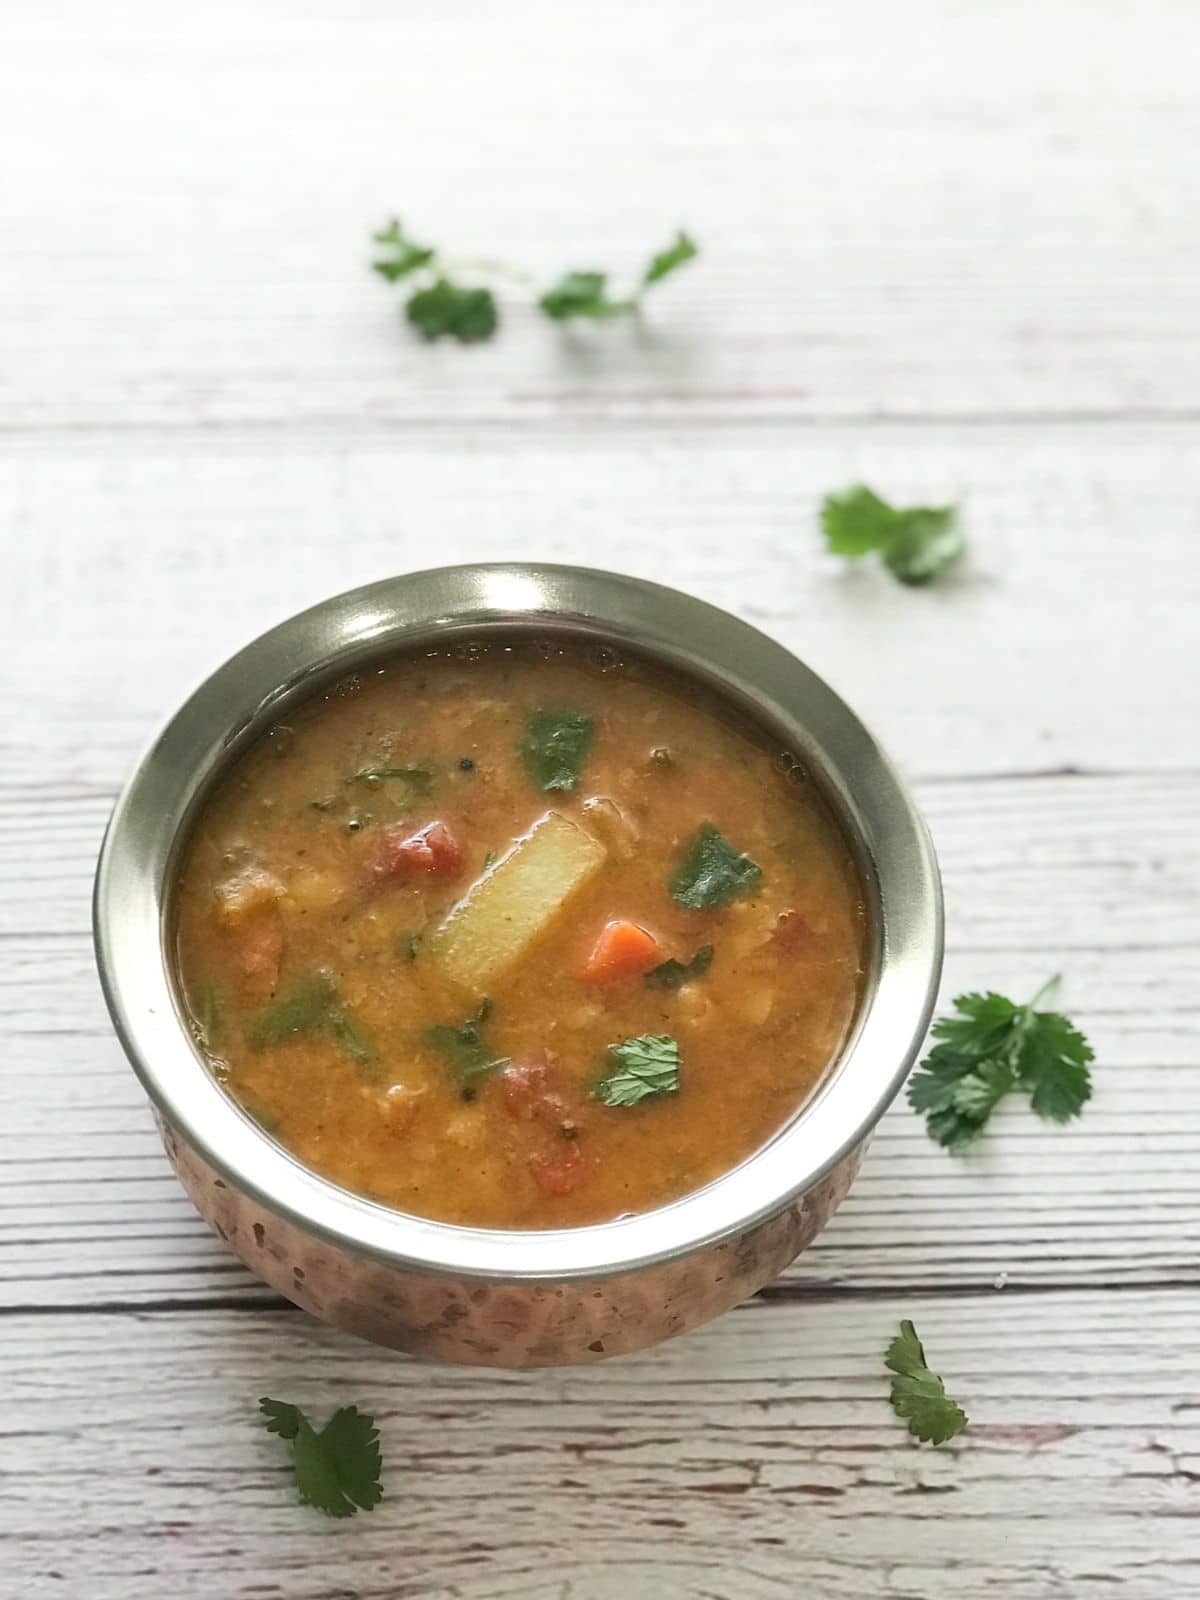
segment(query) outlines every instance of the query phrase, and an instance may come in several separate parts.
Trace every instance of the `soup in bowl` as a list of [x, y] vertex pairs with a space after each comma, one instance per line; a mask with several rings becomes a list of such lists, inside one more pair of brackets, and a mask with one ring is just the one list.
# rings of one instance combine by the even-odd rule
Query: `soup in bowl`
[[169, 1154], [202, 1213], [261, 1277], [327, 1320], [420, 1355], [514, 1365], [590, 1360], [647, 1344], [712, 1316], [773, 1277], [820, 1228], [850, 1182], [868, 1132], [900, 1084], [924, 1033], [940, 967], [940, 900], [927, 835], [898, 779], [854, 716], [795, 658], [736, 620], [666, 589], [577, 569], [482, 567], [421, 574], [343, 596], [280, 626], [217, 672], [168, 724], [118, 804], [97, 873], [97, 954], [115, 1022], [159, 1112]]

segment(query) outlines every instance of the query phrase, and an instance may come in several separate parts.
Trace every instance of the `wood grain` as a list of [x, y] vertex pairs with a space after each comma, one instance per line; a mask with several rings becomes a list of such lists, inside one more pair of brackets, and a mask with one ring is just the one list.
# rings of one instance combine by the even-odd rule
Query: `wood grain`
[[[672, 583], [734, 611], [780, 638], [844, 693], [913, 776], [954, 776], [1077, 767], [1089, 770], [1199, 770], [1200, 689], [1190, 619], [1200, 612], [1196, 506], [1200, 501], [1200, 464], [1190, 426], [855, 427], [807, 432], [776, 424], [408, 430], [296, 437], [291, 434], [11, 441], [0, 449], [0, 526], [15, 530], [8, 567], [24, 685], [0, 731], [0, 776], [27, 786], [52, 773], [48, 806], [68, 779], [115, 788], [151, 731], [197, 681], [258, 631], [331, 592], [386, 575], [453, 560], [530, 558], [585, 561]], [[898, 499], [943, 500], [962, 492], [971, 556], [953, 577], [929, 591], [904, 590], [875, 564], [848, 571], [823, 554], [814, 519], [822, 494], [862, 477]]]
[[[1116, 1297], [1103, 1293], [827, 1301], [756, 1302], [686, 1339], [598, 1368], [533, 1375], [431, 1370], [332, 1334], [297, 1313], [256, 1311], [0, 1320], [7, 1393], [5, 1427], [19, 1443], [21, 1466], [5, 1493], [6, 1579], [25, 1600], [84, 1593], [92, 1600], [161, 1600], [162, 1594], [326, 1600], [528, 1596], [557, 1600], [620, 1600], [630, 1595], [769, 1600], [807, 1593], [836, 1600], [924, 1600], [941, 1589], [963, 1600], [1064, 1600], [1103, 1594], [1145, 1600], [1193, 1593], [1198, 1566], [1200, 1292], [1158, 1292]], [[255, 1421], [255, 1398], [265, 1393], [295, 1400], [323, 1418], [333, 1402], [355, 1400], [373, 1410], [384, 1436], [386, 1499], [372, 1515], [338, 1526], [296, 1505], [281, 1447]], [[937, 1366], [972, 1418], [968, 1432], [944, 1451], [914, 1448], [887, 1407], [882, 1351], [900, 1316], [914, 1316]]]
[[[1181, 156], [1200, 142], [1193, 71], [1200, 21], [1182, 0], [1063, 0], [1014, 12], [951, 0], [756, 7], [752, 19], [716, 0], [633, 9], [615, 26], [567, 25], [551, 0], [398, 6], [363, 0], [335, 8], [221, 0], [163, 22], [150, 0], [112, 0], [100, 29], [87, 6], [10, 0], [5, 17], [18, 44], [0, 69], [0, 147], [12, 151], [5, 182], [10, 244], [0, 254], [0, 426], [17, 431], [483, 418], [765, 416], [1195, 415], [1200, 384], [1200, 218], [1193, 165]], [[569, 267], [606, 267], [628, 280], [682, 222], [702, 241], [703, 263], [661, 290], [646, 327], [562, 334], [512, 299], [503, 338], [476, 350], [420, 349], [397, 322], [396, 297], [367, 277], [368, 232], [393, 211], [456, 257], [501, 253], [545, 283]]]

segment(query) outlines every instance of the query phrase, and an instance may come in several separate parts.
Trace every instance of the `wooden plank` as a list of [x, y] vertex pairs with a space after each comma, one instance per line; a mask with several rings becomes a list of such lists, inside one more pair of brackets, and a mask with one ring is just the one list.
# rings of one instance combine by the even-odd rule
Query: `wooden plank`
[[[1191, 619], [1200, 609], [1193, 508], [1200, 498], [1200, 459], [1190, 427], [840, 428], [807, 433], [775, 424], [740, 428], [488, 430], [415, 429], [365, 439], [271, 437], [44, 440], [0, 450], [0, 526], [14, 530], [6, 567], [21, 683], [0, 731], [0, 780], [33, 786], [34, 814], [77, 784], [110, 791], [159, 722], [205, 672], [263, 628], [305, 605], [358, 582], [453, 560], [535, 558], [597, 563], [674, 584], [741, 614], [797, 651], [846, 695], [910, 772], [922, 778], [1051, 769], [1195, 770], [1200, 696]], [[814, 519], [821, 495], [860, 476], [900, 499], [946, 498], [962, 488], [972, 556], [956, 575], [929, 591], [904, 590], [875, 564], [850, 572], [823, 554]]]
[[[85, 1592], [90, 1600], [287, 1595], [290, 1600], [431, 1600], [436, 1597], [614, 1600], [649, 1594], [764, 1600], [806, 1593], [837, 1600], [925, 1600], [940, 1587], [962, 1600], [1051, 1600], [1120, 1593], [1122, 1600], [1162, 1600], [1194, 1593], [1200, 1560], [1200, 1525], [1194, 1516], [1200, 1437], [1194, 1379], [1200, 1352], [1200, 1291], [1116, 1296], [1098, 1293], [753, 1303], [684, 1340], [598, 1368], [537, 1374], [433, 1370], [330, 1333], [300, 1314], [264, 1311], [115, 1317], [83, 1314], [0, 1320], [6, 1391], [4, 1431], [21, 1449], [0, 1510], [8, 1585], [25, 1600]], [[384, 1438], [386, 1499], [373, 1513], [337, 1526], [295, 1503], [281, 1446], [254, 1419], [257, 1396], [290, 1398], [321, 1416], [352, 1400], [374, 1412]], [[887, 1406], [882, 1351], [902, 1315], [914, 1318], [932, 1359], [972, 1419], [967, 1433], [941, 1452], [911, 1445]]]
[[[0, 142], [17, 151], [5, 189], [8, 243], [0, 254], [0, 425], [9, 429], [468, 418], [771, 416], [795, 417], [1194, 413], [1200, 384], [1200, 217], [1187, 153], [1200, 143], [1200, 106], [1192, 89], [1199, 19], [1187, 0], [1058, 0], [1013, 24], [1005, 10], [940, 1], [757, 7], [753, 19], [716, 2], [640, 8], [611, 29], [569, 24], [551, 0], [442, 7], [359, 0], [347, 10], [217, 1], [164, 27], [150, 0], [112, 0], [101, 33], [88, 6], [11, 0], [0, 103]], [[703, 261], [660, 293], [647, 328], [604, 328], [565, 335], [514, 301], [501, 337], [485, 348], [422, 350], [397, 323], [396, 298], [367, 274], [368, 230], [397, 208], [416, 231], [458, 256], [501, 253], [546, 282], [568, 267], [609, 267], [628, 279], [681, 222], [702, 240]]]
[[[946, 871], [949, 952], [943, 996], [981, 985], [1025, 996], [1058, 967], [1068, 975], [1063, 1002], [1098, 1050], [1096, 1100], [1072, 1128], [1050, 1129], [1015, 1107], [977, 1154], [957, 1161], [930, 1144], [918, 1119], [902, 1104], [887, 1116], [848, 1204], [794, 1272], [796, 1284], [856, 1290], [931, 1285], [1154, 1283], [1196, 1279], [1195, 1242], [1200, 1226], [1200, 1092], [1195, 1071], [1196, 906], [1200, 896], [1196, 780], [1174, 777], [1041, 778], [925, 785], [921, 790]], [[150, 1302], [240, 1296], [261, 1300], [263, 1293], [194, 1218], [165, 1164], [141, 1097], [102, 1012], [85, 932], [87, 877], [106, 803], [94, 795], [27, 845], [19, 813], [0, 810], [0, 839], [14, 868], [24, 852], [37, 894], [26, 894], [17, 871], [0, 975], [0, 1024], [15, 1046], [0, 1059], [0, 1112], [13, 1140], [0, 1162], [6, 1202], [1, 1228], [0, 1295], [8, 1305]]]

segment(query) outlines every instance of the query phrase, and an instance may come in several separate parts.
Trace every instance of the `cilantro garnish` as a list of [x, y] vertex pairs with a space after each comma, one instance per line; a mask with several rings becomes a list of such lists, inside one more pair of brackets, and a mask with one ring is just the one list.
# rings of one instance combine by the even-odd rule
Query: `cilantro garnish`
[[[456, 280], [458, 272], [468, 270], [474, 275], [506, 277], [528, 282], [526, 276], [492, 260], [450, 263], [433, 247], [417, 243], [408, 236], [398, 218], [371, 236], [382, 251], [371, 263], [373, 270], [392, 285], [404, 280], [409, 293], [404, 309], [407, 319], [428, 341], [450, 336], [465, 344], [490, 339], [499, 324], [499, 311], [492, 289], [480, 286], [466, 287]], [[601, 319], [638, 313], [645, 292], [698, 254], [698, 246], [681, 230], [666, 248], [652, 256], [632, 293], [614, 298], [607, 293], [608, 274], [596, 271], [569, 271], [538, 297], [539, 308], [552, 320], [563, 321], [579, 317]]]
[[687, 963], [671, 958], [655, 966], [644, 974], [644, 984], [648, 989], [678, 989], [688, 982], [703, 975], [713, 962], [714, 948], [711, 944], [699, 948]]
[[566, 320], [576, 317], [603, 318], [633, 314], [640, 310], [644, 291], [698, 255], [698, 248], [688, 235], [680, 231], [670, 246], [653, 256], [644, 271], [638, 289], [630, 296], [612, 299], [607, 292], [607, 274], [596, 271], [572, 271], [567, 273], [542, 295], [539, 301], [541, 309], [554, 320]]
[[705, 822], [694, 834], [684, 858], [669, 882], [670, 893], [679, 903], [694, 909], [718, 907], [756, 888], [762, 877], [761, 868], [748, 857], [738, 853], [711, 823]]
[[819, 516], [829, 552], [853, 559], [878, 550], [887, 566], [900, 581], [912, 585], [926, 584], [941, 575], [962, 555], [965, 545], [958, 524], [957, 506], [895, 508], [860, 484], [840, 494], [826, 495]]
[[496, 1057], [482, 1039], [478, 1029], [491, 1012], [491, 1001], [484, 1000], [473, 1017], [457, 1027], [446, 1024], [434, 1025], [425, 1031], [425, 1042], [440, 1054], [450, 1067], [461, 1087], [469, 1088], [482, 1077], [508, 1064], [510, 1057]]
[[341, 999], [335, 980], [329, 970], [319, 969], [294, 985], [288, 993], [261, 1011], [247, 1031], [247, 1041], [254, 1050], [284, 1045], [296, 1038], [327, 1031], [338, 1045], [360, 1066], [375, 1060], [374, 1049], [360, 1031]]
[[372, 1418], [353, 1406], [337, 1410], [318, 1434], [301, 1409], [293, 1405], [265, 1397], [258, 1402], [267, 1430], [290, 1442], [296, 1484], [301, 1500], [335, 1518], [344, 1518], [374, 1507], [382, 1497], [379, 1435]]
[[416, 291], [408, 300], [405, 310], [406, 318], [426, 340], [432, 341], [444, 336], [451, 336], [463, 343], [481, 342], [491, 337], [497, 327], [499, 318], [494, 296], [488, 288], [464, 288], [441, 276], [430, 287]]
[[901, 1320], [899, 1334], [889, 1345], [885, 1358], [886, 1367], [895, 1374], [891, 1384], [890, 1402], [897, 1415], [906, 1422], [910, 1433], [920, 1440], [939, 1446], [955, 1436], [967, 1425], [967, 1415], [946, 1393], [943, 1380], [928, 1368], [923, 1347], [911, 1320]]
[[594, 730], [593, 719], [582, 713], [568, 710], [538, 709], [529, 716], [521, 748], [525, 771], [536, 787], [545, 792], [570, 790], [574, 788], [592, 741]]
[[677, 1041], [669, 1036], [644, 1035], [609, 1046], [609, 1052], [619, 1065], [592, 1084], [590, 1097], [610, 1107], [632, 1106], [648, 1096], [679, 1091], [679, 1049]]
[[1057, 974], [1023, 1007], [995, 993], [962, 995], [952, 1002], [959, 1015], [940, 1018], [931, 1031], [937, 1041], [909, 1085], [908, 1098], [914, 1109], [924, 1114], [930, 1137], [954, 1153], [963, 1150], [981, 1135], [996, 1103], [1012, 1090], [1028, 1093], [1033, 1110], [1046, 1121], [1065, 1122], [1078, 1115], [1093, 1091], [1087, 1065], [1095, 1056], [1086, 1039], [1062, 1014], [1035, 1009], [1061, 980]]

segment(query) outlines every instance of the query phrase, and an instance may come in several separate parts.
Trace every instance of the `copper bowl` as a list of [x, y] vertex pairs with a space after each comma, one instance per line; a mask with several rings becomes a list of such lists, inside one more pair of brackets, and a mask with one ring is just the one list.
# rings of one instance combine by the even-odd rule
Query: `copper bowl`
[[[515, 1367], [588, 1362], [644, 1347], [715, 1317], [770, 1281], [813, 1239], [846, 1192], [871, 1132], [900, 1087], [924, 1037], [941, 973], [942, 919], [939, 875], [928, 833], [904, 785], [850, 708], [799, 660], [745, 623], [676, 591], [632, 578], [571, 567], [506, 564], [445, 568], [383, 581], [325, 601], [269, 631], [223, 665], [185, 702], [152, 744], [116, 804], [99, 858], [93, 906], [97, 963], [115, 1029], [157, 1112], [168, 1155], [198, 1210], [254, 1273], [315, 1316], [382, 1344], [443, 1361]], [[180, 846], [210, 784], [256, 736], [322, 683], [399, 649], [513, 630], [591, 638], [657, 660], [715, 690], [750, 715], [823, 790], [859, 859], [868, 905], [868, 969], [863, 1001], [848, 1045], [810, 1101], [764, 1146], [716, 1182], [656, 1210], [598, 1225], [558, 1230], [488, 1230], [449, 1225], [401, 1213], [339, 1187], [303, 1166], [246, 1114], [215, 1080], [192, 1037], [181, 1006], [170, 953], [171, 893]]]

